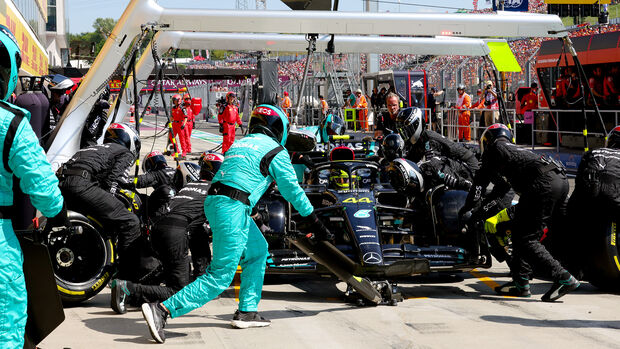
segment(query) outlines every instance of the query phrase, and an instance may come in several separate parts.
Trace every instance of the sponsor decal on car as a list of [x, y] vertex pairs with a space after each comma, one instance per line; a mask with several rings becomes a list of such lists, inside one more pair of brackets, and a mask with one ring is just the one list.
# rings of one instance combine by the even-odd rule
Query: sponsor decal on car
[[357, 218], [369, 218], [371, 210], [365, 209], [363, 210], [358, 210], [358, 211], [354, 213], [354, 217]]

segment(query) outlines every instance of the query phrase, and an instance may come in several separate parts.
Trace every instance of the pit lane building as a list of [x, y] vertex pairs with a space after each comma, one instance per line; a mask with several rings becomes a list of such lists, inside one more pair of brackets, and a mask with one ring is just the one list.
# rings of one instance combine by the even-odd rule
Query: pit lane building
[[[65, 32], [66, 28], [64, 13], [65, 0], [0, 0], [0, 24], [5, 25], [13, 32], [21, 49], [22, 63], [19, 75], [32, 75], [39, 76], [48, 74], [48, 65], [61, 65], [60, 50], [67, 47]], [[47, 23], [52, 23], [51, 28]]]

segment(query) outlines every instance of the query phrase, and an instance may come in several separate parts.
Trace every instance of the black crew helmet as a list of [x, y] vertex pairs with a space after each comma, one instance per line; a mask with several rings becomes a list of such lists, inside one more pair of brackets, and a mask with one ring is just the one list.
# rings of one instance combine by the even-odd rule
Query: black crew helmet
[[160, 151], [154, 151], [148, 154], [147, 154], [143, 161], [142, 168], [145, 173], [156, 170], [159, 170], [167, 167], [167, 162], [164, 156]]
[[607, 148], [620, 149], [620, 125], [614, 128], [608, 133], [605, 146]]
[[408, 195], [414, 195], [423, 191], [424, 189], [424, 180], [418, 165], [411, 161], [403, 158], [399, 158], [390, 162], [386, 170], [390, 183], [395, 190]]
[[382, 145], [382, 151], [385, 158], [389, 160], [393, 160], [397, 158], [401, 158], [403, 155], [403, 151], [405, 144], [402, 138], [399, 134], [393, 133], [384, 137]]
[[137, 158], [140, 152], [141, 147], [141, 143], [140, 138], [138, 134], [135, 129], [127, 124], [123, 123], [112, 123], [108, 128], [104, 137], [104, 143], [116, 143], [124, 146]]
[[409, 140], [414, 144], [418, 141], [422, 132], [424, 126], [424, 122], [422, 112], [419, 108], [415, 107], [409, 107], [400, 110], [396, 118], [396, 126], [397, 130], [400, 135], [405, 141]]
[[267, 104], [263, 104], [256, 107], [253, 111], [250, 119], [248, 128], [250, 134], [259, 133], [264, 134], [274, 139], [275, 141], [283, 146], [286, 144], [286, 140], [288, 136], [289, 126], [288, 118], [282, 111], [280, 108]]
[[488, 127], [482, 134], [480, 138], [480, 151], [482, 155], [486, 148], [500, 138], [504, 138], [510, 142], [512, 142], [512, 133], [509, 128], [505, 125], [500, 123], [496, 123]]
[[211, 151], [206, 151], [201, 154], [199, 161], [200, 169], [200, 179], [205, 180], [211, 181], [220, 168], [223, 162], [224, 158], [223, 154]]

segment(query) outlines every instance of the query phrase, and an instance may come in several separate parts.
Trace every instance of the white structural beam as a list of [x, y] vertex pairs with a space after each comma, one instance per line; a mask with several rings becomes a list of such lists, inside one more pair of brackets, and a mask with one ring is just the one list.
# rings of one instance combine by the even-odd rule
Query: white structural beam
[[307, 33], [355, 35], [388, 35], [429, 36], [446, 35], [472, 37], [537, 37], [564, 36], [564, 26], [557, 15], [510, 12], [500, 12], [496, 14], [473, 14], [397, 13], [347, 12], [315, 11], [244, 11], [222, 10], [165, 9], [157, 23], [166, 26], [172, 30], [209, 32], [237, 32], [306, 34]]
[[212, 32], [232, 32], [308, 34], [377, 35], [430, 36], [444, 35], [478, 37], [562, 36], [564, 27], [558, 16], [553, 15], [518, 13], [480, 14], [427, 14], [405, 13], [370, 13], [314, 11], [241, 11], [190, 9], [165, 9], [152, 0], [131, 0], [72, 100], [51, 137], [48, 157], [54, 169], [58, 167], [79, 149], [81, 132], [99, 89], [114, 71], [136, 37], [146, 25], [153, 25], [162, 30], [170, 30]]

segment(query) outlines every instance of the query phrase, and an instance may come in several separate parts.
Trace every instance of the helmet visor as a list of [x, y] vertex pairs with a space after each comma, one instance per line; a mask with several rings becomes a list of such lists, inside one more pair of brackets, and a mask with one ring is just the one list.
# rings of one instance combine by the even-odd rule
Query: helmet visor
[[[11, 78], [12, 67], [11, 58], [8, 49], [0, 41], [0, 96], [2, 97], [6, 96]], [[18, 59], [18, 65], [17, 70], [19, 70], [19, 65], [21, 65], [21, 59]], [[20, 54], [16, 54], [16, 58], [18, 58]]]

